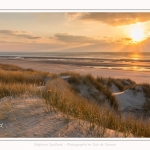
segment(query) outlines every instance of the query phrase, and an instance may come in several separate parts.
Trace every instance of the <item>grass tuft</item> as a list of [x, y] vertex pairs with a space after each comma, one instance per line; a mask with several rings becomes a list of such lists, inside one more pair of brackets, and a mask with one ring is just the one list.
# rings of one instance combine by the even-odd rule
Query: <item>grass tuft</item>
[[[145, 122], [142, 120], [136, 119], [132, 117], [124, 118], [122, 118], [119, 114], [112, 110], [108, 109], [104, 109], [104, 108], [89, 101], [87, 101], [82, 97], [73, 92], [71, 86], [64, 81], [64, 80], [58, 78], [49, 82], [46, 87], [42, 95], [45, 100], [48, 110], [50, 105], [56, 108], [62, 112], [68, 115], [72, 116], [76, 118], [85, 120], [91, 123], [91, 128], [95, 124], [102, 127], [111, 129], [115, 130], [119, 132], [123, 132], [124, 136], [128, 137], [131, 133], [132, 134], [137, 137], [142, 137], [140, 136], [146, 137], [150, 137], [150, 131], [149, 122]], [[91, 82], [95, 81], [89, 76], [85, 78], [91, 81], [89, 82]]]

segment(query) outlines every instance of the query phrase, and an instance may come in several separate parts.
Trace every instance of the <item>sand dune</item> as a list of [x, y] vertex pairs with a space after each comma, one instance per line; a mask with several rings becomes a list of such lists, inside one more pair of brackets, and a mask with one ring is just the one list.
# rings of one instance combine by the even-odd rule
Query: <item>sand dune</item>
[[[58, 76], [41, 72], [37, 72], [33, 70], [18, 68], [14, 66], [1, 65], [1, 76], [0, 121], [0, 137], [126, 137], [143, 136], [143, 130], [144, 128], [144, 136], [149, 136], [149, 124], [140, 121], [140, 126], [137, 121], [130, 120], [131, 125], [128, 130], [128, 122], [124, 122], [124, 117], [122, 117], [124, 112], [130, 117], [130, 112], [136, 115], [139, 110], [142, 111], [138, 114], [140, 118], [144, 112], [144, 103], [149, 111], [149, 91], [150, 88], [148, 84], [138, 85], [133, 81], [126, 79], [122, 80], [109, 78], [97, 78], [97, 79], [90, 75], [82, 76], [79, 74], [73, 73], [63, 73]], [[19, 91], [19, 90], [25, 83], [29, 85], [24, 87], [23, 93]], [[12, 84], [16, 86], [18, 84], [20, 88], [16, 90], [17, 86], [12, 87]], [[19, 63], [25, 65], [32, 62]], [[137, 125], [138, 134], [134, 129]], [[34, 83], [32, 79], [36, 79]], [[144, 91], [145, 87], [148, 90]], [[142, 131], [140, 134], [139, 129]], [[32, 87], [33, 91], [30, 89]], [[8, 91], [10, 89], [13, 91]], [[3, 90], [5, 86], [5, 90]]]
[[[3, 125], [0, 129], [0, 137], [95, 137], [99, 136], [97, 131], [99, 128], [94, 127], [96, 128], [92, 130], [91, 131], [89, 122], [77, 119], [71, 117], [67, 118], [64, 114], [56, 110], [52, 110], [51, 112], [47, 112], [44, 104], [42, 99], [41, 99], [37, 97], [31, 97], [24, 96], [16, 98], [7, 97], [3, 98], [3, 100], [0, 107], [2, 109], [7, 105], [11, 104], [11, 105], [8, 112], [4, 112], [7, 117], [2, 120], [3, 124]], [[124, 137], [123, 133], [108, 129], [105, 129], [101, 128], [101, 133], [105, 131], [102, 130], [106, 130], [104, 135], [101, 136], [105, 137]], [[134, 135], [129, 135], [132, 136]]]
[[[117, 99], [119, 103], [119, 110], [123, 112], [123, 111], [127, 111], [142, 110], [143, 108], [143, 106], [146, 101], [145, 95], [144, 94], [142, 88], [140, 90], [136, 92], [131, 89], [127, 89], [127, 90], [122, 92], [114, 93], [113, 94]], [[139, 88], [138, 86], [137, 88]]]

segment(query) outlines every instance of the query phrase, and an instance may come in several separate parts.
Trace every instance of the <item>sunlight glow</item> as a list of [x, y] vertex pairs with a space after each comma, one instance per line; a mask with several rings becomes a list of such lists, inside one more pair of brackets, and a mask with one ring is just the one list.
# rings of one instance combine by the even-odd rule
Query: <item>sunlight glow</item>
[[144, 40], [145, 36], [144, 33], [144, 29], [140, 24], [136, 24], [130, 31], [130, 37], [132, 38], [133, 42], [139, 42], [143, 40]]
[[134, 58], [133, 59], [133, 60], [137, 60], [140, 59], [136, 57]]
[[134, 60], [139, 60], [141, 57], [140, 53], [134, 53], [129, 57]]

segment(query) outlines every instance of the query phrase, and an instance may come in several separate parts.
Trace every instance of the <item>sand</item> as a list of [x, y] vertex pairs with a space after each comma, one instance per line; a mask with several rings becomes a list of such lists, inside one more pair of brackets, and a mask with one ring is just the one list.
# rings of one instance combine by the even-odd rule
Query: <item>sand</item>
[[[109, 129], [100, 127], [96, 127], [92, 129], [90, 127], [90, 123], [86, 121], [81, 120], [69, 117], [60, 112], [55, 109], [50, 110], [52, 111], [47, 111], [42, 99], [35, 97], [22, 96], [22, 97], [15, 98], [9, 97], [5, 97], [1, 103], [0, 108], [5, 110], [5, 111], [0, 112], [1, 116], [3, 112], [3, 114], [4, 118], [0, 120], [0, 124], [2, 124], [2, 127], [0, 127], [0, 137], [15, 137], [30, 138], [35, 137], [33, 138], [59, 137], [57, 138], [64, 137], [102, 137], [126, 137], [123, 133]], [[8, 112], [6, 109], [3, 108], [7, 106]], [[133, 136], [132, 134], [128, 136]]]
[[150, 83], [150, 74], [149, 72], [139, 71], [135, 71], [117, 70], [95, 68], [91, 68], [84, 66], [85, 67], [79, 66], [78, 66], [67, 64], [61, 64], [53, 63], [49, 61], [36, 60], [28, 59], [12, 59], [1, 57], [0, 59], [0, 63], [7, 64], [12, 64], [17, 65], [24, 68], [30, 68], [42, 71], [45, 71], [55, 73], [59, 73], [69, 71], [73, 71], [82, 74], [91, 74], [96, 77], [97, 76], [109, 77], [116, 78], [128, 78], [136, 82], [137, 83]]
[[[126, 136], [123, 133], [109, 129], [101, 127], [96, 127], [92, 130], [89, 122], [68, 116], [62, 113], [53, 107], [51, 111], [47, 111], [46, 106], [43, 99], [26, 95], [23, 95], [19, 97], [5, 97], [0, 100], [0, 127], [0, 137], [122, 137]], [[119, 104], [119, 111], [134, 110], [141, 110], [145, 102], [145, 98], [143, 92], [138, 86], [136, 94], [133, 90], [127, 90], [120, 93], [115, 85], [112, 85], [111, 89], [113, 93], [117, 99]], [[29, 60], [18, 60], [0, 59], [0, 63], [10, 64], [14, 64], [24, 68], [32, 68], [38, 70], [48, 71], [56, 73], [70, 70], [68, 71], [75, 71], [78, 67], [79, 73], [85, 74], [88, 69], [89, 72], [91, 68], [79, 67], [75, 66], [71, 67], [70, 65], [63, 65], [51, 64]], [[81, 95], [85, 97], [89, 97], [89, 99], [92, 99], [88, 89], [88, 87], [81, 85], [80, 87]], [[99, 92], [93, 87], [91, 87], [90, 92], [95, 95], [101, 96]], [[91, 71], [91, 74], [96, 76], [96, 73], [103, 71], [102, 69], [95, 70]], [[66, 80], [71, 76], [62, 76], [62, 79]], [[44, 85], [36, 88], [44, 89]], [[116, 72], [113, 75], [118, 75], [116, 70], [110, 70]], [[125, 75], [124, 70], [119, 74]], [[109, 70], [104, 70], [104, 72], [108, 74]], [[84, 71], [80, 72], [81, 68]], [[134, 135], [129, 135], [130, 138]], [[143, 79], [137, 79], [141, 81]], [[64, 86], [63, 84], [60, 86]], [[147, 76], [148, 79], [148, 73]]]
[[114, 93], [113, 94], [116, 98], [119, 104], [119, 110], [123, 112], [126, 111], [142, 110], [143, 110], [143, 106], [146, 101], [146, 99], [143, 92], [142, 87], [141, 90], [137, 91], [136, 92], [130, 89], [127, 89], [126, 91]]

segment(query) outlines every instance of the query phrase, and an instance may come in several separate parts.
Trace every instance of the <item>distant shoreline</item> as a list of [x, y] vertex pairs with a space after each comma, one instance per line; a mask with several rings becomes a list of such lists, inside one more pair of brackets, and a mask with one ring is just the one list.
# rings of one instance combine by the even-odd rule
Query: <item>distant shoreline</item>
[[1, 59], [16, 60], [33, 61], [40, 62], [46, 64], [46, 63], [51, 64], [72, 65], [74, 66], [85, 67], [99, 69], [105, 69], [120, 70], [137, 71], [150, 72], [150, 60], [141, 60], [123, 59], [108, 59], [88, 58], [78, 58], [54, 57], [36, 57], [30, 56], [32, 57], [24, 56], [0, 56]]
[[12, 64], [17, 65], [24, 68], [29, 68], [42, 71], [50, 72], [55, 73], [59, 73], [63, 72], [70, 71], [76, 72], [82, 74], [91, 74], [96, 77], [97, 76], [109, 77], [116, 78], [128, 78], [136, 82], [137, 83], [150, 83], [150, 72], [138, 71], [120, 70], [113, 69], [109, 69], [95, 68], [82, 66], [73, 65], [66, 62], [67, 63], [63, 63], [60, 61], [54, 61], [56, 62], [48, 61], [37, 60], [27, 59], [10, 59], [5, 57], [1, 57], [0, 62], [0, 63], [5, 64]]
[[112, 58], [106, 59], [108, 58], [101, 58], [85, 57], [76, 57], [60, 56], [25, 56], [21, 55], [23, 56], [17, 55], [9, 55], [11, 56], [7, 55], [2, 55], [4, 56], [0, 56], [0, 58], [10, 58], [14, 59], [18, 58], [27, 59], [59, 59], [74, 60], [72, 59], [77, 60], [89, 60], [93, 61], [91, 60], [98, 61], [112, 61], [116, 62], [119, 61], [123, 61], [130, 62], [128, 61], [132, 62], [130, 61], [135, 62], [150, 62], [150, 60], [148, 59], [141, 59], [137, 60], [133, 59], [127, 59], [121, 58], [123, 59]]

